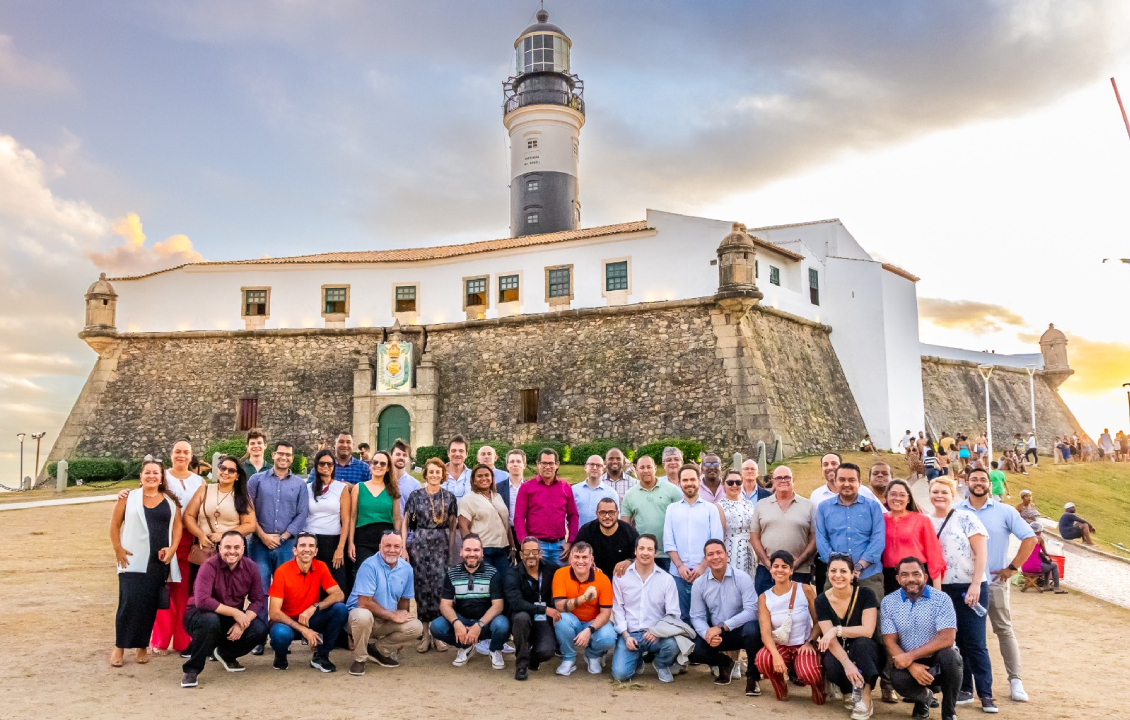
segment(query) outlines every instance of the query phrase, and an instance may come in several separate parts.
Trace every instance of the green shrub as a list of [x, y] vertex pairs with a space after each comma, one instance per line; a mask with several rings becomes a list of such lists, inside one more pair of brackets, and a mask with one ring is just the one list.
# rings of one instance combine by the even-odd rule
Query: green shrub
[[[68, 485], [75, 485], [77, 480], [81, 479], [85, 482], [94, 482], [115, 481], [130, 477], [138, 477], [140, 469], [140, 461], [125, 461], [114, 458], [76, 458], [68, 460]], [[53, 478], [57, 477], [58, 462], [52, 462], [47, 464], [47, 474]]]
[[559, 458], [561, 462], [567, 462], [569, 447], [560, 441], [548, 439], [536, 439], [518, 446], [526, 453], [528, 465], [536, 469], [536, 465], [540, 451], [545, 448], [551, 448], [557, 451]]
[[646, 444], [635, 450], [634, 457], [637, 459], [645, 455], [652, 457], [660, 467], [662, 463], [662, 454], [665, 447], [670, 446], [679, 448], [683, 454], [684, 462], [699, 462], [701, 454], [705, 451], [705, 447], [700, 441], [685, 439], [669, 438]]
[[618, 448], [628, 457], [631, 452], [629, 444], [621, 440], [609, 439], [600, 439], [571, 446], [569, 464], [583, 465], [589, 456], [598, 455], [603, 458], [611, 448]]
[[431, 457], [436, 457], [447, 463], [447, 458], [446, 447], [433, 445], [428, 446], [421, 446], [416, 449], [415, 460], [415, 466], [422, 467]]
[[306, 476], [307, 472], [308, 458], [304, 455], [296, 455], [293, 460], [291, 470], [295, 474]]
[[57, 478], [57, 471], [58, 461], [53, 461], [46, 464], [46, 472], [49, 477], [53, 478]]
[[505, 469], [505, 455], [510, 446], [509, 444], [501, 441], [483, 440], [470, 442], [468, 449], [468, 456], [466, 462], [468, 466], [472, 467], [477, 464], [477, 459], [478, 451], [485, 445], [490, 445], [495, 451], [497, 456], [495, 467], [499, 469]]

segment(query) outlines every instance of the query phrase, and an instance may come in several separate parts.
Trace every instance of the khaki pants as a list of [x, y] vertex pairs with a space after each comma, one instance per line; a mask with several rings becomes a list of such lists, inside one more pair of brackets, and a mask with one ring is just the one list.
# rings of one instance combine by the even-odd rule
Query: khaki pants
[[360, 608], [354, 608], [349, 612], [348, 621], [354, 645], [354, 661], [365, 662], [367, 658], [367, 647], [370, 642], [374, 643], [379, 651], [385, 655], [393, 655], [397, 649], [418, 640], [423, 632], [423, 624], [416, 618], [412, 618], [406, 622], [400, 623], [374, 617], [371, 611]]
[[1009, 679], [1020, 679], [1021, 665], [1020, 650], [1012, 628], [1010, 608], [1010, 584], [1006, 582], [991, 582], [987, 585], [989, 590], [988, 607], [988, 617], [993, 630], [998, 639], [1001, 653]]

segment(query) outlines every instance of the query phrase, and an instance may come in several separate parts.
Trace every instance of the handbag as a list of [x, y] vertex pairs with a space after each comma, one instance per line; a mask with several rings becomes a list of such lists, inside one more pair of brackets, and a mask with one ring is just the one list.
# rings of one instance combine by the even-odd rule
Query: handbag
[[[214, 545], [208, 549], [201, 546], [197, 538], [191, 546], [187, 558], [189, 563], [201, 566], [217, 553]], [[208, 493], [206, 488], [202, 504], [204, 511], [204, 518], [208, 525], [208, 535], [215, 531], [207, 512], [206, 503]]]
[[784, 646], [787, 645], [791, 635], [792, 621], [792, 612], [794, 607], [798, 584], [793, 582], [787, 617], [780, 626], [772, 630], [772, 637], [776, 644]]
[[936, 536], [940, 539], [941, 535], [954, 513], [954, 509], [951, 509], [945, 518], [942, 524], [937, 531]]

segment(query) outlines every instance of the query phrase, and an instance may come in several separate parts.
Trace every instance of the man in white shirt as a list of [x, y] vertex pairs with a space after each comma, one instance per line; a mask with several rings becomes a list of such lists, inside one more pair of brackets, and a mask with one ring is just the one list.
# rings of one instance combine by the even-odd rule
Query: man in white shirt
[[626, 682], [643, 671], [642, 653], [655, 653], [653, 665], [661, 682], [673, 682], [671, 667], [678, 653], [678, 645], [673, 637], [657, 637], [651, 630], [661, 621], [675, 622], [680, 613], [677, 589], [671, 576], [657, 567], [654, 562], [658, 545], [657, 537], [644, 533], [636, 542], [636, 561], [629, 565], [622, 577], [613, 577], [613, 621], [618, 638], [612, 662], [612, 676], [619, 682]]
[[468, 445], [463, 435], [456, 435], [449, 441], [447, 470], [448, 478], [441, 486], [452, 493], [458, 499], [470, 491], [470, 483], [471, 469], [465, 465], [468, 451]]
[[900, 441], [898, 446], [903, 453], [905, 454], [908, 450], [915, 442], [912, 432], [908, 429], [904, 437]]
[[[818, 488], [811, 493], [810, 498], [814, 508], [823, 502], [838, 496], [838, 490], [836, 486], [836, 472], [842, 461], [838, 453], [826, 453], [821, 459], [821, 466], [826, 485]], [[860, 485], [859, 495], [877, 501], [880, 505], [884, 505], [867, 486]]]
[[525, 482], [524, 473], [527, 462], [525, 451], [519, 448], [514, 448], [507, 453], [506, 462], [510, 490], [509, 499], [510, 522], [513, 527], [515, 515], [515, 504], [520, 487]]
[[1037, 442], [1034, 431], [1029, 433], [1026, 444], [1025, 458], [1029, 460], [1033, 466], [1038, 466], [1038, 461]]
[[678, 473], [680, 487], [683, 493], [683, 499], [668, 506], [665, 516], [663, 546], [670, 559], [670, 573], [674, 578], [678, 592], [682, 620], [689, 624], [692, 583], [707, 570], [703, 548], [707, 540], [723, 538], [723, 515], [720, 507], [703, 499], [699, 494], [700, 480], [698, 467], [693, 464], [683, 464]]

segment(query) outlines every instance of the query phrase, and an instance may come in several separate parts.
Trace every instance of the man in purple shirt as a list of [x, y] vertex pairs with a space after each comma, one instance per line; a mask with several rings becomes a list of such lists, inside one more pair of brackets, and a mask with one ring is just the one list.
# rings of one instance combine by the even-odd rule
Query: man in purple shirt
[[200, 566], [195, 585], [184, 614], [185, 629], [191, 636], [190, 657], [183, 665], [182, 688], [196, 687], [198, 674], [204, 669], [208, 657], [214, 657], [228, 672], [239, 672], [245, 669], [237, 659], [249, 653], [253, 647], [264, 643], [268, 633], [265, 595], [258, 568], [253, 560], [244, 557], [244, 538], [235, 530], [222, 534], [217, 554]]
[[555, 568], [562, 566], [578, 531], [578, 511], [571, 486], [556, 477], [559, 462], [557, 452], [551, 448], [545, 448], [538, 455], [538, 476], [523, 483], [518, 491], [514, 513], [514, 527], [517, 538], [531, 537], [536, 537], [543, 552], [543, 559]]

